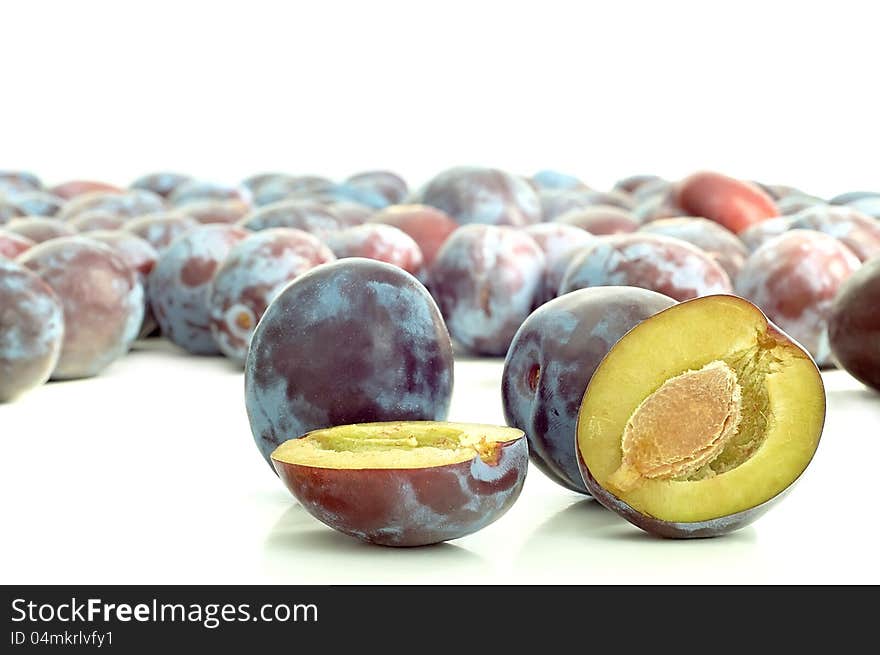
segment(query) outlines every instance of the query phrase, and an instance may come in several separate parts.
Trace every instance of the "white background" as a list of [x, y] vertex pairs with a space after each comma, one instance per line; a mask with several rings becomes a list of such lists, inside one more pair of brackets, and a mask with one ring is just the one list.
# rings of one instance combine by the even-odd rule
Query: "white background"
[[872, 2], [657, 2], [459, 1], [427, 2], [251, 1], [49, 2], [35, 0], [3, 5], [0, 47], [0, 167], [30, 167], [52, 182], [72, 177], [98, 177], [122, 184], [159, 167], [231, 182], [263, 169], [344, 176], [364, 168], [389, 167], [418, 184], [443, 167], [464, 163], [495, 165], [526, 174], [547, 166], [572, 171], [599, 189], [630, 173], [649, 172], [677, 178], [703, 166], [771, 182], [796, 184], [821, 196], [878, 184], [880, 86], [877, 82], [877, 11]]
[[[266, 464], [253, 442], [244, 409], [242, 374], [224, 359], [190, 357], [163, 341], [149, 341], [94, 380], [48, 384], [9, 405], [0, 405], [0, 508], [0, 581], [7, 583], [313, 583], [629, 583], [879, 583], [876, 462], [880, 460], [880, 399], [841, 371], [826, 375], [829, 405], [826, 430], [815, 459], [789, 495], [752, 526], [728, 536], [706, 540], [672, 541], [651, 537], [595, 503], [552, 483], [532, 466], [521, 497], [503, 518], [476, 534], [439, 546], [405, 549], [370, 546], [331, 530], [305, 513]], [[499, 387], [501, 360], [458, 360], [451, 416], [458, 420], [503, 423]]]
[[[463, 163], [498, 165], [525, 174], [548, 166], [578, 174], [598, 189], [627, 174], [649, 172], [676, 178], [702, 166], [828, 195], [851, 189], [880, 187], [876, 19], [870, 3], [739, 2], [735, 4], [684, 2], [391, 3], [371, 2], [26, 2], [3, 7], [0, 46], [0, 168], [31, 168], [50, 182], [86, 177], [124, 183], [153, 169], [170, 168], [229, 183], [264, 169], [343, 176], [365, 168], [391, 167], [417, 185], [445, 166]], [[880, 401], [843, 372], [829, 374], [829, 421], [817, 458], [792, 494], [754, 526], [729, 537], [699, 542], [658, 541], [531, 471], [523, 495], [508, 515], [484, 531], [448, 545], [403, 551], [365, 546], [321, 526], [300, 510], [262, 460], [252, 442], [243, 408], [241, 375], [224, 360], [189, 358], [167, 345], [150, 342], [94, 380], [48, 385], [0, 409], [0, 581], [5, 583], [438, 582], [878, 582], [875, 462], [880, 461]], [[459, 361], [452, 419], [501, 422], [499, 360]]]

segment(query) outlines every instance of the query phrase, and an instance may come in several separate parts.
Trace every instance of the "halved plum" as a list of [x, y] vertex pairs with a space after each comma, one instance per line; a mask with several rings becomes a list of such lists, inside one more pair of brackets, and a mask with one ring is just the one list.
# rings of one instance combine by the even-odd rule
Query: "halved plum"
[[807, 352], [770, 322], [758, 308], [740, 297], [719, 295], [694, 299], [664, 310], [633, 328], [610, 350], [593, 375], [581, 403], [577, 427], [577, 448], [580, 469], [589, 491], [602, 503], [640, 528], [665, 538], [715, 537], [746, 526], [765, 512], [803, 474], [818, 445], [825, 418], [825, 393], [820, 372]]
[[473, 424], [422, 421], [365, 423], [318, 430], [282, 443], [271, 455], [273, 466], [290, 491], [311, 515], [336, 530], [373, 544], [402, 547], [434, 544], [474, 533], [501, 517], [519, 497], [526, 475], [528, 462], [527, 444], [522, 431], [512, 428]]

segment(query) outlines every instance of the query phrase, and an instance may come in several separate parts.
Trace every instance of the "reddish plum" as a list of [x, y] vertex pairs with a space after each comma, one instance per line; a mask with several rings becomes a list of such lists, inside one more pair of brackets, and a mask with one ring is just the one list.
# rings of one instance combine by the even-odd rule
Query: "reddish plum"
[[735, 233], [739, 233], [756, 223], [779, 215], [777, 206], [771, 197], [757, 185], [714, 172], [705, 171], [693, 174], [678, 185], [676, 201], [685, 211], [686, 215], [704, 217], [717, 222]]

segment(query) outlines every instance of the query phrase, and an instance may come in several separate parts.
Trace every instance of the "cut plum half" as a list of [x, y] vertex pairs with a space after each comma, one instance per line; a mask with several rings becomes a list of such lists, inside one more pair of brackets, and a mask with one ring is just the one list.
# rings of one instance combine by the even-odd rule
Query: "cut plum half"
[[661, 536], [675, 538], [718, 536], [746, 526], [766, 511], [800, 476], [814, 456], [824, 424], [825, 396], [821, 375], [807, 351], [771, 323], [753, 304], [736, 296], [718, 295], [694, 299], [666, 309], [633, 328], [609, 352], [598, 367], [584, 395], [579, 412], [576, 437], [580, 469], [589, 490], [603, 504], [642, 529]]
[[527, 473], [528, 451], [523, 431], [512, 428], [474, 424], [422, 421], [353, 424], [313, 431], [300, 438], [283, 442], [271, 455], [272, 464], [290, 491], [309, 513], [328, 526], [367, 542], [387, 546], [417, 546], [442, 542], [476, 532], [501, 517], [511, 507], [520, 494]]

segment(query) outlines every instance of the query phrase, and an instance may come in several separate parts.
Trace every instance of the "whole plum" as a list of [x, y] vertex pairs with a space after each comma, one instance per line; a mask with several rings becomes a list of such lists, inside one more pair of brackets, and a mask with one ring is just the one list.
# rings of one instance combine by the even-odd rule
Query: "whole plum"
[[704, 295], [732, 292], [730, 277], [713, 258], [695, 246], [680, 239], [652, 234], [633, 233], [629, 234], [598, 237], [595, 243], [578, 251], [571, 261], [560, 286], [560, 295], [582, 288], [601, 286], [633, 286], [658, 292], [680, 301]]
[[209, 297], [210, 329], [214, 339], [223, 354], [235, 361], [244, 363], [253, 332], [269, 304], [289, 282], [318, 265], [335, 260], [333, 252], [315, 236], [299, 230], [288, 228], [276, 228], [252, 234], [233, 246], [214, 276]]
[[61, 221], [51, 218], [33, 216], [14, 219], [4, 226], [5, 230], [16, 233], [37, 243], [41, 243], [53, 239], [68, 236], [73, 236], [77, 234], [76, 229]]
[[704, 217], [717, 222], [737, 234], [756, 223], [779, 215], [778, 209], [773, 199], [757, 185], [714, 172], [706, 171], [693, 174], [681, 182], [677, 187], [676, 203], [685, 210], [684, 215]]
[[362, 257], [385, 262], [399, 267], [414, 275], [420, 276], [423, 265], [423, 258], [419, 245], [407, 234], [394, 226], [378, 223], [371, 223], [347, 228], [327, 235], [324, 240], [337, 258]]
[[470, 352], [482, 355], [504, 355], [516, 331], [530, 312], [544, 281], [545, 258], [538, 244], [526, 232], [504, 226], [468, 225], [460, 228], [450, 236], [439, 252], [428, 274], [432, 291], [445, 318], [452, 337]]
[[243, 227], [255, 231], [281, 227], [299, 229], [322, 237], [343, 227], [337, 215], [325, 205], [311, 200], [286, 200], [265, 205], [256, 209], [244, 217], [238, 224]]
[[254, 333], [245, 368], [246, 407], [255, 441], [268, 463], [271, 452], [282, 442], [318, 428], [361, 422], [400, 420], [444, 420], [448, 411], [453, 385], [453, 353], [449, 337], [438, 308], [422, 284], [404, 270], [373, 260], [351, 258], [318, 267], [294, 280], [272, 301]]
[[604, 235], [628, 233], [636, 231], [640, 224], [629, 211], [610, 205], [595, 205], [582, 208], [570, 210], [555, 218], [556, 222], [568, 224], [580, 228], [598, 236]]
[[540, 305], [556, 297], [564, 274], [574, 254], [580, 249], [593, 243], [596, 237], [585, 231], [575, 226], [557, 222], [555, 223], [544, 223], [528, 226], [525, 230], [534, 240], [541, 249], [545, 257], [545, 267], [543, 282], [535, 300], [535, 306]]
[[0, 228], [0, 261], [4, 258], [9, 259], [15, 259], [22, 253], [34, 246], [35, 242], [30, 239], [15, 233]]
[[65, 328], [61, 355], [52, 375], [52, 379], [75, 379], [95, 376], [127, 352], [138, 334], [144, 315], [144, 290], [136, 274], [113, 249], [101, 243], [82, 237], [63, 237], [34, 246], [19, 257], [18, 261], [38, 274], [55, 292], [63, 307]]
[[180, 186], [185, 183], [192, 181], [192, 177], [184, 174], [164, 171], [145, 175], [139, 178], [129, 186], [134, 189], [141, 189], [153, 192], [163, 198], [167, 198]]
[[0, 403], [11, 401], [23, 393], [46, 382], [57, 364], [60, 355], [64, 332], [63, 310], [58, 298], [49, 286], [37, 275], [18, 263], [0, 258]]
[[681, 239], [698, 247], [718, 262], [728, 274], [731, 280], [735, 279], [749, 253], [742, 241], [733, 233], [714, 221], [696, 217], [680, 217], [653, 221], [641, 226], [640, 232], [655, 234]]
[[497, 169], [473, 167], [456, 167], [445, 171], [433, 178], [419, 193], [419, 202], [442, 210], [461, 224], [474, 223], [521, 226], [539, 222], [541, 218], [541, 203], [535, 191], [524, 179]]
[[819, 366], [829, 366], [832, 362], [828, 338], [827, 323], [833, 301], [844, 281], [859, 267], [860, 263], [855, 254], [838, 240], [824, 233], [808, 230], [792, 230], [762, 244], [746, 261], [736, 280], [736, 292], [757, 305], [772, 321], [809, 351]]
[[578, 290], [550, 301], [532, 313], [518, 330], [507, 354], [502, 380], [502, 399], [507, 425], [524, 430], [528, 440], [530, 458], [546, 475], [566, 488], [583, 493], [588, 493], [578, 468], [575, 446], [575, 436], [578, 411], [586, 388], [599, 363], [617, 341], [639, 322], [675, 304], [671, 298], [645, 289], [609, 286]]
[[862, 213], [849, 206], [821, 205], [809, 207], [791, 216], [789, 229], [803, 229], [819, 231], [836, 238], [853, 251], [860, 260], [864, 261], [880, 254], [880, 220]]
[[880, 256], [865, 263], [841, 286], [833, 303], [828, 321], [830, 346], [836, 362], [857, 379], [880, 392], [880, 306]]
[[[407, 183], [401, 176], [389, 171], [367, 171], [353, 175], [345, 180], [346, 185], [378, 196], [383, 206], [398, 204], [408, 196], [409, 190]], [[369, 206], [376, 206], [372, 202]]]
[[123, 229], [136, 235], [147, 241], [160, 253], [166, 249], [179, 237], [201, 226], [194, 218], [177, 213], [159, 213], [139, 217], [125, 223]]
[[160, 256], [148, 280], [148, 295], [153, 313], [163, 335], [193, 355], [214, 355], [220, 352], [211, 332], [210, 297], [212, 281], [217, 270], [235, 245], [251, 234], [245, 229], [237, 226], [217, 224], [201, 226], [188, 232], [174, 241]]
[[370, 219], [370, 223], [380, 223], [393, 226], [407, 233], [418, 245], [422, 253], [424, 265], [429, 268], [435, 259], [437, 253], [450, 235], [459, 227], [458, 223], [443, 211], [426, 205], [409, 204], [390, 206], [374, 214]]

